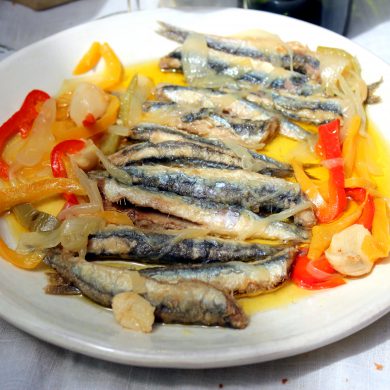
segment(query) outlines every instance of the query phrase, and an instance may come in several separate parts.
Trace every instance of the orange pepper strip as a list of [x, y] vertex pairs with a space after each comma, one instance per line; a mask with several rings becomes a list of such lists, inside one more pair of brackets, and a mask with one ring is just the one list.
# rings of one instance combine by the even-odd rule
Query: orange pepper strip
[[101, 57], [101, 46], [99, 42], [94, 42], [89, 49], [84, 55], [74, 69], [73, 72], [74, 75], [79, 75], [87, 72], [91, 70], [96, 66], [99, 61]]
[[85, 191], [76, 180], [66, 178], [46, 178], [32, 183], [22, 184], [15, 186], [0, 189], [0, 214], [8, 210], [12, 207], [19, 204], [39, 201], [57, 194], [61, 194], [66, 192], [70, 192], [79, 195], [86, 195]]
[[390, 235], [389, 218], [389, 214], [387, 208], [386, 201], [382, 198], [375, 198], [374, 201], [375, 211], [372, 228], [372, 234], [377, 244], [381, 249], [384, 257], [388, 256], [390, 249]]
[[27, 269], [33, 269], [37, 267], [41, 262], [44, 256], [35, 252], [30, 254], [25, 254], [19, 253], [9, 248], [4, 241], [0, 237], [0, 256], [7, 261], [20, 268]]
[[106, 66], [104, 71], [102, 80], [98, 81], [97, 83], [101, 88], [105, 90], [109, 90], [116, 86], [122, 80], [123, 70], [122, 64], [110, 46], [105, 42], [100, 48], [100, 52], [103, 59], [105, 60]]
[[110, 100], [105, 114], [92, 125], [87, 128], [83, 127], [71, 126], [69, 121], [55, 122], [54, 126], [52, 127], [52, 131], [56, 139], [60, 141], [67, 140], [84, 138], [85, 139], [89, 138], [95, 135], [103, 132], [107, 130], [109, 126], [110, 126], [116, 122], [117, 117], [120, 105], [119, 99], [115, 96], [111, 95], [109, 98]]
[[311, 260], [315, 260], [320, 258], [323, 253], [329, 246], [331, 242], [333, 235], [341, 231], [355, 223], [361, 215], [365, 202], [358, 206], [354, 203], [336, 220], [330, 223], [326, 224], [317, 225], [313, 227], [312, 232], [312, 237], [309, 249], [308, 256]]
[[321, 207], [326, 206], [325, 201], [320, 192], [319, 189], [306, 174], [301, 164], [294, 160], [291, 163], [293, 168], [295, 177], [302, 190], [307, 196], [312, 203], [317, 207]]
[[97, 213], [98, 216], [100, 216], [105, 219], [107, 223], [109, 223], [119, 225], [129, 225], [133, 226], [133, 222], [127, 214], [113, 210], [105, 210], [107, 211], [102, 211]]
[[342, 147], [342, 154], [344, 162], [344, 169], [346, 177], [351, 177], [353, 172], [354, 164], [355, 166], [356, 146], [356, 141], [358, 132], [360, 128], [361, 120], [360, 116], [354, 116], [351, 121]]

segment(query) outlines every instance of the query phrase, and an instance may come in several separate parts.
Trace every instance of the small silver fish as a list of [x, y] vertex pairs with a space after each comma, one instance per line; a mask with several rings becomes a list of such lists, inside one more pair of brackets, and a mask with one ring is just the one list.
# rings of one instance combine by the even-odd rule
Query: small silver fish
[[210, 231], [210, 233], [228, 237], [236, 237], [240, 239], [253, 238], [278, 239], [284, 241], [296, 241], [298, 242], [307, 241], [309, 237], [308, 231], [297, 226], [283, 222], [268, 222], [252, 212], [237, 206], [230, 206], [206, 200], [201, 200], [190, 197], [181, 196], [167, 192], [153, 190], [153, 189], [140, 186], [131, 186], [123, 185], [112, 179], [105, 179], [100, 182], [101, 190], [105, 199], [116, 203], [126, 201], [139, 207], [146, 207], [154, 209], [166, 214], [175, 216], [192, 222], [202, 226]]
[[205, 89], [175, 85], [164, 84], [156, 87], [155, 96], [161, 100], [165, 99], [181, 105], [189, 105], [194, 104], [198, 106], [220, 110], [232, 116], [243, 119], [256, 120], [268, 120], [271, 118], [278, 117], [280, 124], [280, 134], [296, 140], [312, 140], [313, 134], [304, 129], [300, 126], [273, 112], [269, 111], [249, 100], [233, 94], [209, 88]]
[[281, 251], [285, 246], [279, 245], [259, 244], [233, 240], [228, 240], [210, 236], [203, 236], [202, 231], [197, 238], [185, 238], [188, 231], [180, 232], [156, 232], [125, 226], [118, 226], [114, 228], [110, 227], [89, 236], [87, 252], [87, 259], [107, 260], [111, 259], [122, 260], [135, 260], [142, 263], [168, 265], [239, 261], [252, 261], [263, 260], [268, 256]]
[[[243, 158], [239, 155], [232, 149], [230, 144], [226, 144], [221, 140], [207, 138], [193, 134], [189, 134], [183, 131], [171, 127], [163, 126], [151, 123], [141, 123], [131, 129], [130, 130], [129, 138], [142, 141], [148, 141], [154, 144], [169, 141], [182, 141], [188, 143], [194, 143], [207, 148], [207, 152], [211, 148], [217, 152], [217, 156], [222, 153], [233, 157], [235, 162], [239, 158]], [[293, 173], [291, 165], [279, 161], [264, 154], [258, 153], [246, 148], [240, 147], [254, 162], [252, 169], [263, 174], [279, 177], [291, 177]], [[207, 161], [203, 160], [203, 164], [199, 159], [199, 155], [195, 154], [198, 166], [207, 166]], [[126, 149], [124, 149], [117, 154], [126, 154]], [[238, 167], [243, 167], [244, 161], [240, 161]], [[234, 165], [226, 165], [230, 169], [237, 167]], [[124, 162], [119, 165], [127, 164]], [[210, 164], [214, 161], [212, 160]]]
[[[207, 62], [208, 68], [216, 74], [230, 77], [238, 82], [237, 86], [241, 89], [258, 89], [253, 86], [257, 86], [261, 89], [266, 88], [271, 90], [280, 91], [286, 90], [290, 93], [305, 96], [321, 93], [323, 89], [320, 84], [312, 80], [307, 76], [301, 73], [287, 69], [276, 67], [265, 61], [252, 58], [246, 60], [243, 57], [209, 48], [207, 55]], [[160, 67], [162, 71], [182, 72], [182, 52], [180, 47], [160, 60]]]
[[[274, 38], [272, 48], [267, 39], [244, 39], [211, 35], [204, 35], [208, 47], [215, 50], [237, 56], [257, 59], [269, 62], [275, 66], [280, 66], [286, 69], [291, 69], [309, 76], [314, 80], [318, 80], [320, 76], [320, 62], [314, 53], [310, 51], [305, 47], [296, 43], [287, 43], [280, 41], [276, 42]], [[160, 22], [160, 28], [157, 32], [161, 35], [169, 39], [179, 43], [183, 43], [192, 31], [190, 31], [176, 27], [164, 22]]]
[[147, 101], [143, 106], [145, 122], [152, 122], [176, 128], [198, 136], [205, 137], [222, 141], [228, 139], [250, 148], [260, 149], [268, 142], [272, 140], [279, 131], [279, 120], [275, 117], [264, 120], [252, 120], [233, 117], [210, 108], [183, 107], [177, 104], [170, 102]]
[[[155, 317], [166, 323], [177, 323], [228, 326], [240, 329], [247, 327], [248, 320], [242, 310], [230, 296], [206, 283], [194, 281], [186, 281], [174, 283], [164, 283], [148, 277], [144, 277], [144, 292], [140, 294], [155, 307]], [[134, 291], [134, 279], [140, 279], [139, 274], [135, 271], [91, 263], [77, 257], [54, 250], [48, 253], [43, 261], [53, 268], [63, 277], [71, 282], [87, 297], [104, 306], [110, 307], [114, 296], [120, 293]]]
[[278, 253], [271, 255], [268, 259], [251, 263], [246, 263], [237, 261], [225, 263], [217, 263], [197, 265], [189, 265], [176, 266], [165, 268], [161, 267], [144, 269], [140, 271], [141, 275], [149, 277], [161, 282], [173, 283], [188, 280], [203, 281], [229, 294], [244, 296], [256, 295], [273, 290], [289, 279], [290, 269], [295, 257], [296, 250], [293, 246]]

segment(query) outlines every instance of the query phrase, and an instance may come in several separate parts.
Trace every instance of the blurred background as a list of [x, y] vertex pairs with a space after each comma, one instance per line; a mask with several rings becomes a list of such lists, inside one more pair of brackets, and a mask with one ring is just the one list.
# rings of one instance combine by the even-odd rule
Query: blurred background
[[0, 0], [0, 59], [21, 48], [52, 34], [81, 23], [115, 14], [159, 7], [179, 7], [183, 8], [212, 7], [239, 7], [259, 9], [287, 15], [318, 24], [344, 35], [375, 51], [384, 52], [385, 60], [390, 62], [390, 48], [386, 38], [390, 33], [390, 0], [213, 0], [67, 0]]

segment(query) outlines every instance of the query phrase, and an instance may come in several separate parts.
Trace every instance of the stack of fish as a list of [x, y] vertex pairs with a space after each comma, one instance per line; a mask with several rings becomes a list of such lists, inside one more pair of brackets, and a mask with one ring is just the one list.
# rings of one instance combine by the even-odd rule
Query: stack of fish
[[[316, 222], [312, 208], [298, 184], [288, 180], [292, 175], [291, 166], [256, 151], [279, 134], [299, 140], [310, 140], [313, 135], [289, 119], [303, 119], [302, 113], [314, 123], [339, 115], [338, 101], [313, 100], [310, 96], [319, 91], [318, 60], [297, 50], [292, 54], [294, 69], [290, 69], [289, 55], [259, 54], [256, 48], [245, 48], [232, 40], [206, 36], [209, 49], [209, 67], [218, 74], [233, 77], [240, 83], [260, 85], [262, 90], [250, 88], [250, 94], [243, 98], [238, 91], [191, 86], [161, 85], [155, 89], [154, 99], [143, 104], [143, 118], [148, 119], [129, 129], [126, 143], [108, 159], [122, 174], [117, 175], [102, 171], [91, 172], [90, 177], [97, 181], [107, 209], [114, 208], [129, 215], [135, 225], [110, 227], [90, 236], [87, 251], [87, 261], [74, 257], [63, 261], [67, 255], [53, 251], [45, 260], [82, 290], [84, 294], [104, 305], [110, 305], [113, 295], [131, 288], [129, 270], [99, 268], [93, 260], [109, 260], [136, 261], [145, 265], [140, 273], [147, 281], [143, 296], [156, 307], [156, 316], [165, 322], [195, 323], [243, 328], [249, 322], [232, 297], [254, 295], [275, 289], [287, 280], [299, 244], [310, 240], [310, 229]], [[162, 69], [180, 71], [182, 54], [180, 48], [161, 60]], [[252, 58], [255, 64], [250, 72], [233, 72], [234, 57], [242, 55]], [[183, 43], [189, 33], [164, 24], [161, 33]], [[312, 121], [306, 105], [294, 106], [288, 102], [292, 93], [303, 102], [310, 100], [310, 108], [321, 113]], [[273, 68], [266, 74], [265, 59]], [[253, 239], [268, 240], [264, 243], [247, 241]], [[276, 71], [276, 62], [282, 71]]]

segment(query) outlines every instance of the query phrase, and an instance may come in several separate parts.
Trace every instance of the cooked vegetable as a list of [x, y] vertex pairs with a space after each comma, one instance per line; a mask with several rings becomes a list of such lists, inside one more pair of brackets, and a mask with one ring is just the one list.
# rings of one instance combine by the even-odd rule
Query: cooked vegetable
[[[32, 90], [26, 97], [20, 109], [14, 114], [4, 123], [0, 127], [0, 156], [6, 143], [10, 138], [18, 133], [21, 133], [22, 138], [26, 138], [30, 131], [34, 121], [38, 115], [40, 106], [44, 102], [51, 97], [45, 92], [38, 90]], [[0, 177], [4, 179], [8, 179], [8, 165], [0, 158]]]
[[363, 244], [366, 238], [370, 236], [370, 232], [363, 226], [359, 224], [353, 224], [340, 232], [335, 234], [332, 238], [330, 246], [325, 252], [327, 258], [333, 267], [339, 272], [344, 275], [351, 276], [360, 276], [370, 272], [374, 264], [374, 259], [366, 252], [364, 250]]
[[83, 126], [88, 128], [93, 126], [99, 118], [103, 117], [107, 109], [109, 101], [108, 95], [99, 87], [93, 84], [84, 82], [78, 85], [73, 92], [69, 108], [69, 114], [71, 119], [75, 122], [77, 126], [81, 127]]
[[36, 252], [28, 254], [20, 253], [9, 248], [5, 242], [0, 238], [0, 256], [7, 261], [20, 268], [27, 269], [33, 269], [37, 267], [42, 261], [44, 256], [40, 253]]
[[112, 125], [116, 122], [118, 110], [119, 110], [119, 100], [115, 95], [110, 95], [108, 105], [105, 114], [92, 125], [88, 127], [82, 127], [76, 126], [73, 122], [68, 120], [62, 121], [58, 121], [54, 123], [52, 131], [56, 139], [60, 141], [62, 140], [77, 139], [82, 138], [86, 139], [94, 136], [100, 133], [107, 131], [108, 127]]
[[32, 183], [21, 184], [11, 187], [0, 188], [0, 214], [19, 204], [39, 201], [45, 199], [49, 198], [54, 195], [70, 192], [79, 195], [85, 195], [85, 191], [75, 180], [66, 178], [47, 178], [38, 180]]
[[317, 217], [321, 223], [325, 223], [333, 221], [336, 218], [346, 209], [347, 203], [345, 192], [344, 172], [343, 163], [341, 159], [341, 150], [339, 134], [340, 128], [340, 124], [339, 120], [335, 120], [335, 121], [319, 126], [319, 137], [318, 146], [321, 154], [325, 161], [329, 162], [333, 161], [333, 164], [329, 165], [329, 179], [328, 183], [329, 193], [329, 202], [316, 207], [316, 213]]
[[310, 260], [306, 254], [300, 254], [295, 261], [291, 277], [292, 281], [299, 286], [306, 289], [315, 290], [337, 287], [345, 283], [344, 279], [337, 274], [326, 259], [323, 257], [317, 260]]
[[49, 153], [55, 141], [51, 131], [51, 127], [55, 120], [56, 114], [56, 106], [55, 99], [51, 98], [45, 101], [42, 105], [39, 113], [32, 126], [29, 137], [23, 143], [16, 156], [16, 164], [27, 167], [31, 167], [36, 165], [45, 159]]
[[99, 42], [93, 42], [91, 46], [81, 59], [74, 69], [73, 72], [74, 75], [79, 75], [87, 72], [93, 69], [98, 63], [101, 57], [101, 46]]
[[[64, 161], [64, 157], [68, 154], [73, 154], [78, 152], [84, 148], [85, 142], [81, 140], [68, 140], [62, 142], [58, 144], [53, 148], [50, 156], [52, 172], [54, 177], [61, 177], [65, 178], [68, 177]], [[64, 197], [67, 201], [65, 208], [79, 203], [77, 199], [74, 194], [68, 193], [64, 193]]]
[[352, 204], [339, 218], [334, 221], [330, 223], [317, 225], [313, 227], [312, 232], [312, 237], [309, 248], [308, 257], [313, 260], [318, 259], [324, 252], [328, 248], [331, 241], [333, 235], [343, 230], [357, 221], [361, 215], [362, 211], [364, 207], [364, 202], [360, 205]]
[[25, 204], [20, 204], [13, 207], [12, 210], [17, 220], [22, 226], [31, 231], [38, 231], [38, 232], [55, 230], [60, 223], [58, 219], [52, 215], [42, 211], [40, 211], [33, 207], [31, 203], [23, 203]]

